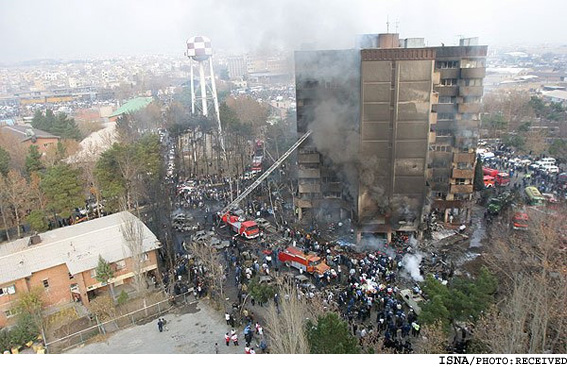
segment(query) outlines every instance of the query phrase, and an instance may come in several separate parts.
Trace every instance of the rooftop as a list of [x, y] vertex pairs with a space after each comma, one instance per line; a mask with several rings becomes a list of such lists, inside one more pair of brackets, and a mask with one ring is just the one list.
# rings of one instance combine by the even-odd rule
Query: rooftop
[[57, 229], [40, 234], [41, 243], [34, 245], [30, 245], [30, 236], [0, 245], [0, 284], [11, 282], [31, 275], [35, 272], [63, 264], [67, 265], [69, 272], [74, 275], [97, 267], [99, 254], [110, 263], [131, 257], [131, 252], [123, 232], [132, 225], [140, 227], [143, 234], [143, 251], [147, 252], [159, 248], [160, 244], [155, 236], [139, 219], [129, 212], [125, 211], [78, 224]]
[[22, 139], [21, 142], [26, 141], [31, 139], [35, 136], [37, 138], [52, 138], [59, 139], [59, 137], [50, 133], [46, 132], [42, 130], [36, 129], [29, 125], [11, 125], [13, 126], [7, 125], [9, 126], [3, 126], [1, 130], [7, 132]]
[[122, 114], [135, 112], [144, 108], [148, 105], [153, 101], [153, 97], [138, 97], [128, 101], [111, 114], [109, 117], [113, 117], [118, 116]]

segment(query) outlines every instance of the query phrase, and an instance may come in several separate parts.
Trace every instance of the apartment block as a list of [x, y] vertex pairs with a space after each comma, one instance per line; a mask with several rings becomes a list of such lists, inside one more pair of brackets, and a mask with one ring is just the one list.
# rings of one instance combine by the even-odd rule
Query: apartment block
[[295, 55], [298, 133], [312, 130], [313, 134], [298, 150], [298, 194], [296, 202], [301, 217], [308, 214], [319, 220], [353, 218], [357, 226], [359, 235], [372, 234], [388, 241], [395, 232], [418, 232], [423, 229], [424, 220], [431, 210], [438, 210], [446, 220], [467, 221], [466, 203], [471, 200], [480, 107], [487, 46], [477, 46], [475, 39], [461, 40], [461, 46], [443, 47], [425, 47], [422, 38], [400, 39], [398, 34], [364, 35], [358, 39], [360, 47], [352, 50], [298, 51]]

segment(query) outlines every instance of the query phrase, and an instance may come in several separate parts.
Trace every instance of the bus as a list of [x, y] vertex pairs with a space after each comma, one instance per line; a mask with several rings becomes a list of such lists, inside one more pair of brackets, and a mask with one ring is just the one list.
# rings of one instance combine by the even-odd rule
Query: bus
[[528, 205], [535, 206], [544, 206], [546, 201], [545, 197], [543, 197], [537, 188], [533, 186], [530, 186], [525, 188], [526, 200]]

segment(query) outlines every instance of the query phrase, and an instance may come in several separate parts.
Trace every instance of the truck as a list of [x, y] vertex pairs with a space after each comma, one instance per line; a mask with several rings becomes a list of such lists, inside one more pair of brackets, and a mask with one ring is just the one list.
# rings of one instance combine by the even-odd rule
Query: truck
[[320, 257], [319, 257], [313, 253], [305, 253], [296, 247], [291, 246], [278, 253], [278, 260], [285, 264], [287, 266], [291, 266], [311, 274], [316, 274], [321, 276], [331, 269]]
[[231, 228], [233, 232], [247, 239], [251, 239], [255, 238], [259, 236], [259, 228], [256, 222], [252, 220], [245, 220], [241, 217], [240, 217], [229, 212], [222, 216], [222, 220]]
[[495, 179], [493, 176], [485, 175], [483, 178], [483, 180], [485, 188], [491, 188], [495, 186]]
[[[509, 174], [504, 172], [500, 172], [496, 169], [488, 168], [483, 168], [483, 174], [485, 177], [485, 181], [489, 179], [485, 176], [489, 176], [493, 177], [495, 184], [502, 187], [504, 186], [508, 186], [510, 183], [510, 179]], [[485, 185], [486, 187], [486, 182]]]
[[513, 200], [512, 196], [508, 191], [490, 199], [488, 203], [487, 210], [490, 215], [497, 215], [504, 209], [506, 209]]
[[528, 230], [529, 220], [527, 213], [521, 211], [515, 213], [512, 219], [512, 228], [515, 230]]

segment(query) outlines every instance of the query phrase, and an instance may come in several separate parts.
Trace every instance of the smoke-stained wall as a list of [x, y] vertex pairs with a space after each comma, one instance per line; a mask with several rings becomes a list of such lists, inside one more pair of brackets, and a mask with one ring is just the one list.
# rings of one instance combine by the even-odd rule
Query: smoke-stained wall
[[356, 212], [356, 199], [358, 195], [359, 137], [360, 64], [360, 54], [358, 50], [335, 50], [331, 51], [296, 51], [295, 58], [297, 105], [297, 127], [299, 134], [312, 129], [312, 135], [299, 149], [298, 158], [299, 162], [300, 206], [304, 208], [313, 207], [316, 214], [331, 215], [331, 211]]

